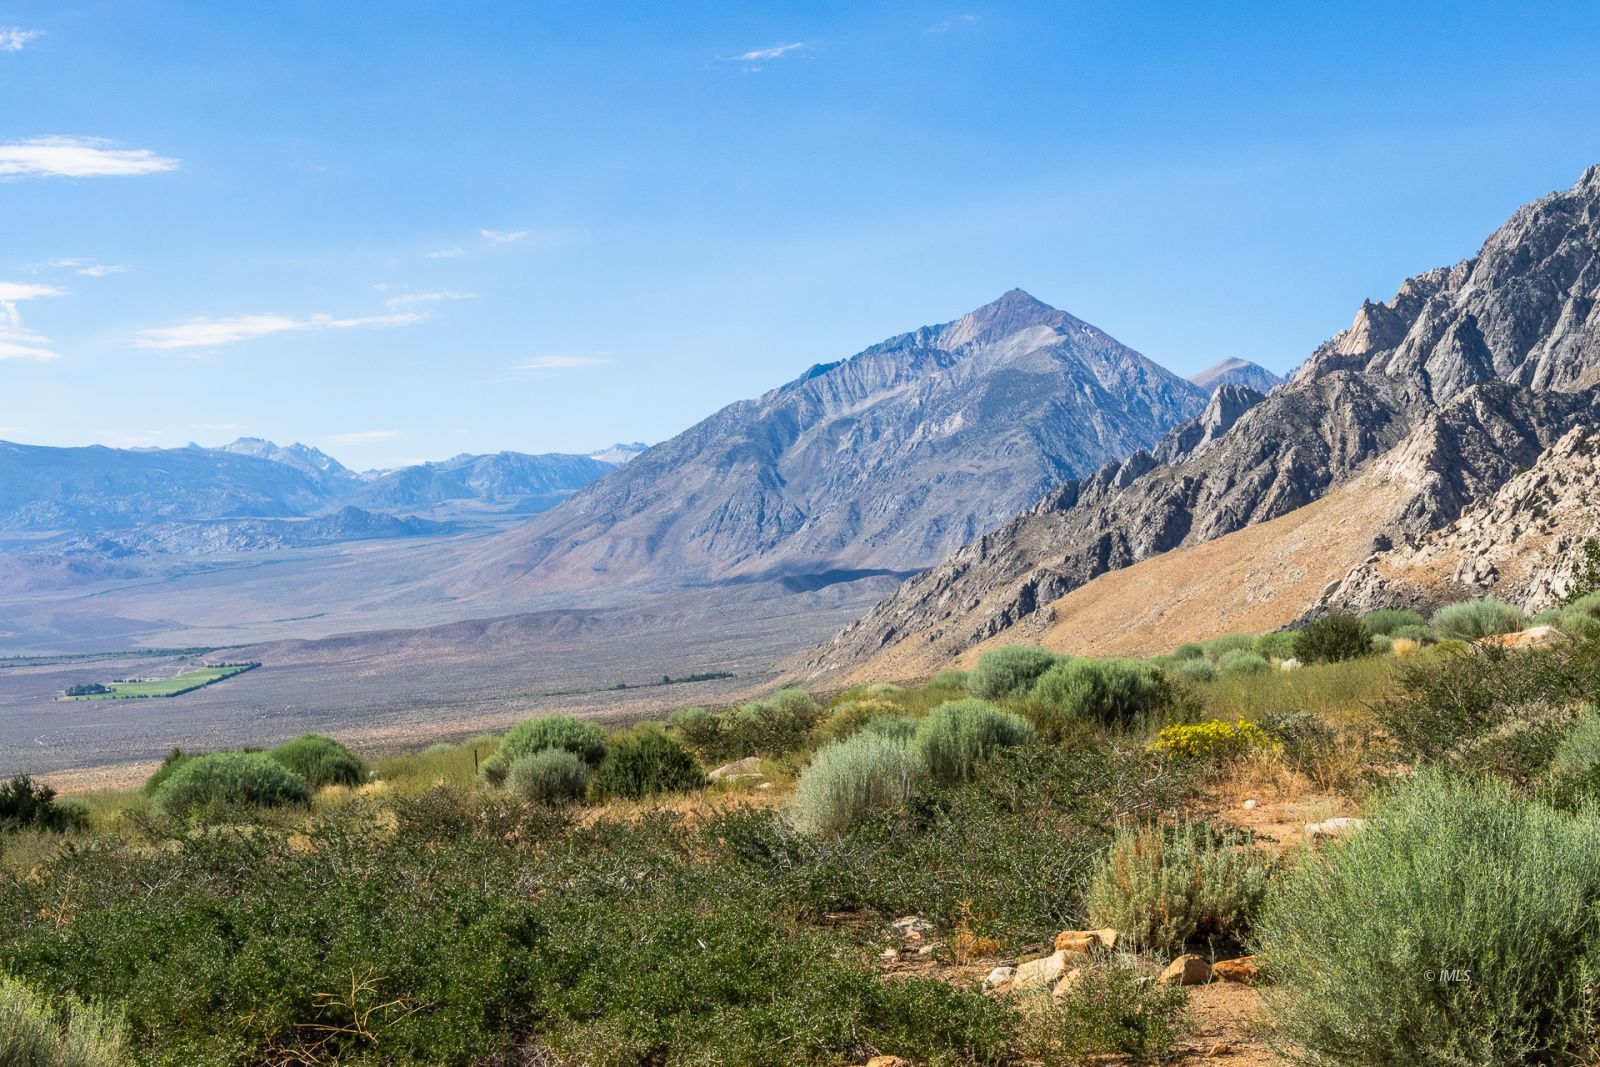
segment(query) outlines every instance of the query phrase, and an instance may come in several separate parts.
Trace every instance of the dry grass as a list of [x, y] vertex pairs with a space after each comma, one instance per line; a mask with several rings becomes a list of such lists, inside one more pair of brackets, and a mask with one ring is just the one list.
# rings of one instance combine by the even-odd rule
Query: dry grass
[[1373, 656], [1357, 660], [1246, 675], [1226, 676], [1195, 686], [1202, 705], [1202, 718], [1256, 721], [1276, 714], [1311, 713], [1339, 727], [1363, 726], [1370, 722], [1370, 707], [1388, 692], [1393, 680], [1394, 658], [1386, 656]]

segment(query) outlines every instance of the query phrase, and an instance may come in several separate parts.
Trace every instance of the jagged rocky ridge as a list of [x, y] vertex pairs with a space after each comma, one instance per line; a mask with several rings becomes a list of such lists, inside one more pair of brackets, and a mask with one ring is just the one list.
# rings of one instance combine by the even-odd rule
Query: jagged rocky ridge
[[731, 405], [585, 489], [564, 505], [501, 539], [451, 593], [466, 595], [483, 588], [533, 592], [556, 587], [651, 581], [687, 584], [772, 578], [815, 584], [923, 567], [1008, 518], [1049, 486], [1156, 443], [1168, 428], [1201, 412], [1208, 395], [1083, 321], [1015, 290], [955, 321], [897, 336], [841, 362], [816, 365], [795, 381], [755, 399]]
[[1010, 627], [1101, 573], [1285, 514], [1323, 495], [1405, 440], [1413, 463], [1397, 463], [1396, 475], [1417, 478], [1415, 495], [1389, 537], [1410, 541], [1454, 519], [1479, 495], [1492, 492], [1573, 427], [1600, 420], [1595, 393], [1584, 389], [1600, 378], [1600, 167], [1592, 167], [1574, 187], [1520, 208], [1470, 260], [1408, 280], [1391, 302], [1363, 305], [1352, 326], [1321, 346], [1289, 381], [1269, 395], [1222, 389], [1201, 419], [1179, 426], [1157, 448], [1050, 491], [1027, 513], [961, 549], [899, 590], [804, 661], [812, 674], [849, 668], [908, 640], [951, 656]]

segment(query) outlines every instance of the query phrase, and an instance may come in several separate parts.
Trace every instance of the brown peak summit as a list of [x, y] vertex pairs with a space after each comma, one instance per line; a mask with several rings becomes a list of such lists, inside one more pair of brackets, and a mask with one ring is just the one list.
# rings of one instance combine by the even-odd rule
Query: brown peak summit
[[1014, 288], [993, 301], [945, 325], [940, 332], [940, 344], [946, 348], [957, 348], [970, 343], [995, 340], [1031, 328], [1042, 326], [1054, 328], [1078, 322], [1074, 317], [1039, 300], [1020, 288]]

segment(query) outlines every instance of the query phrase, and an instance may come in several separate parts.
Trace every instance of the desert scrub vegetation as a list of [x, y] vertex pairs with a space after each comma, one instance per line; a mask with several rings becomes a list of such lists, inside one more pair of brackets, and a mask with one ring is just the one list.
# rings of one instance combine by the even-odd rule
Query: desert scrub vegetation
[[823, 747], [799, 778], [790, 807], [790, 820], [800, 831], [813, 834], [838, 833], [869, 812], [895, 809], [907, 803], [926, 770], [922, 759], [905, 740], [863, 732], [855, 737]]
[[549, 804], [579, 801], [586, 796], [591, 775], [589, 764], [572, 752], [561, 748], [547, 748], [519, 758], [512, 762], [504, 784], [511, 795], [524, 799]]
[[1334, 663], [1358, 658], [1372, 653], [1371, 635], [1360, 619], [1345, 613], [1334, 613], [1317, 618], [1298, 631], [1295, 638], [1295, 657], [1303, 664]]
[[1268, 995], [1281, 1039], [1301, 1049], [1305, 1063], [1371, 1067], [1434, 1064], [1514, 1065], [1589, 1061], [1593, 1053], [1595, 1015], [1592, 992], [1600, 961], [1600, 827], [1593, 809], [1572, 815], [1515, 795], [1506, 784], [1429, 773], [1397, 786], [1376, 810], [1366, 830], [1341, 841], [1288, 870], [1270, 889], [1256, 922], [1257, 947], [1276, 980]]
[[1517, 608], [1493, 597], [1485, 597], [1440, 607], [1431, 618], [1432, 631], [1440, 638], [1474, 641], [1489, 636], [1522, 630], [1527, 624], [1527, 617]]
[[971, 698], [941, 704], [916, 726], [911, 745], [933, 779], [942, 784], [971, 780], [981, 765], [1001, 749], [1033, 743], [1036, 736], [1035, 729], [1027, 720], [980, 700]]
[[1050, 668], [1039, 677], [1030, 694], [1030, 703], [1048, 715], [1057, 717], [1069, 724], [1106, 728], [1127, 728], [1140, 724], [1153, 713], [1166, 707], [1174, 697], [1161, 669], [1137, 661], [1116, 659], [1080, 659], [1062, 662]]
[[1175, 956], [1193, 943], [1211, 952], [1241, 943], [1266, 888], [1270, 869], [1266, 856], [1231, 833], [1224, 833], [1204, 824], [1183, 821], [1174, 825], [1148, 824], [1120, 829], [1093, 874], [1086, 897], [1091, 925], [1118, 929], [1142, 948]]
[[1243, 720], [1228, 722], [1213, 720], [1199, 723], [1174, 725], [1162, 728], [1150, 746], [1151, 751], [1176, 759], [1222, 765], [1257, 750], [1281, 748], [1281, 743], [1256, 723]]
[[365, 767], [347, 747], [332, 738], [308, 732], [267, 751], [269, 757], [302, 778], [312, 791], [330, 785], [356, 786], [365, 779]]
[[84, 828], [87, 823], [87, 815], [82, 807], [59, 798], [52, 787], [36, 782], [29, 776], [19, 775], [0, 785], [0, 832], [39, 831], [58, 833]]
[[805, 692], [792, 688], [779, 691], [771, 696], [733, 708], [717, 710], [696, 707], [676, 710], [668, 719], [668, 725], [682, 742], [701, 760], [712, 765], [753, 756], [778, 757], [799, 751], [807, 745], [812, 733], [824, 719], [825, 711]]
[[480, 772], [487, 782], [498, 785], [504, 782], [512, 764], [519, 759], [552, 748], [567, 751], [592, 766], [599, 764], [607, 753], [604, 732], [594, 723], [562, 715], [548, 715], [518, 723], [506, 733], [492, 756], [482, 763]]
[[270, 807], [308, 803], [310, 794], [305, 780], [264, 753], [224, 751], [182, 759], [153, 793], [153, 804], [165, 814], [182, 814], [196, 808], [216, 806], [251, 806]]
[[1041, 676], [1063, 657], [1037, 646], [1014, 645], [997, 648], [982, 654], [975, 668], [968, 675], [966, 685], [973, 696], [989, 700], [1026, 695]]
[[1045, 1067], [1068, 1067], [1126, 1056], [1137, 1062], [1159, 1062], [1172, 1054], [1179, 1038], [1187, 1031], [1186, 1009], [1187, 997], [1183, 988], [1150, 982], [1148, 977], [1126, 961], [1116, 960], [1106, 965], [1086, 969], [1061, 998], [1040, 998], [1039, 1014], [1026, 1032], [1026, 1052]]
[[0, 1062], [10, 1067], [122, 1067], [127, 1061], [126, 1041], [116, 1019], [74, 998], [48, 997], [19, 980], [0, 975]]
[[705, 776], [688, 751], [659, 728], [643, 725], [615, 737], [589, 782], [592, 799], [601, 802], [614, 799], [636, 800], [658, 795], [682, 793], [703, 787]]

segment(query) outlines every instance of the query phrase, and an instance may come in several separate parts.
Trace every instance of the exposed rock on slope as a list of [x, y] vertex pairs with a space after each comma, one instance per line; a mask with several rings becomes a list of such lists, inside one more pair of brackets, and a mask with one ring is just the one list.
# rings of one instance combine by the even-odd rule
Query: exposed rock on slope
[[[1574, 427], [1524, 471], [1511, 477], [1496, 491], [1472, 503], [1453, 522], [1414, 541], [1377, 554], [1352, 570], [1322, 601], [1320, 607], [1362, 611], [1393, 605], [1431, 609], [1443, 603], [1493, 593], [1533, 613], [1558, 603], [1566, 593], [1585, 541], [1600, 534], [1600, 427], [1590, 422]], [[1600, 418], [1600, 411], [1589, 411], [1590, 418]]]
[[621, 462], [581, 455], [563, 454], [532, 455], [510, 452], [484, 455], [464, 454], [445, 461], [400, 468], [377, 477], [347, 496], [349, 503], [359, 507], [388, 510], [423, 509], [454, 502], [475, 501], [525, 513], [547, 510], [589, 483], [616, 469]]
[[1157, 449], [1051, 491], [1028, 513], [957, 551], [936, 568], [916, 577], [806, 660], [810, 673], [846, 670], [909, 641], [927, 646], [929, 657], [949, 658], [1011, 627], [1096, 576], [1180, 546], [1197, 544], [1304, 507], [1412, 434], [1394, 474], [1418, 479], [1392, 535], [1414, 537], [1450, 521], [1480, 493], [1492, 491], [1571, 427], [1594, 416], [1595, 396], [1537, 393], [1527, 388], [1576, 390], [1600, 377], [1600, 339], [1595, 328], [1596, 300], [1600, 295], [1600, 168], [1591, 168], [1576, 187], [1519, 210], [1470, 261], [1409, 280], [1390, 304], [1364, 304], [1352, 327], [1321, 346], [1291, 381], [1257, 403], [1246, 393], [1222, 397], [1198, 424], [1181, 425]]
[[1268, 392], [1283, 381], [1282, 377], [1252, 362], [1236, 357], [1229, 357], [1196, 374], [1189, 376], [1188, 380], [1202, 389], [1210, 391], [1223, 384], [1241, 385], [1262, 393]]
[[1018, 290], [957, 320], [896, 337], [842, 362], [818, 365], [794, 382], [755, 399], [733, 404], [591, 486], [555, 511], [500, 539], [453, 591], [466, 593], [487, 587], [528, 590], [638, 580], [693, 582], [781, 577], [813, 582], [922, 567], [1012, 515], [1049, 486], [1156, 443], [1169, 427], [1200, 412], [1206, 394], [1089, 325]]

